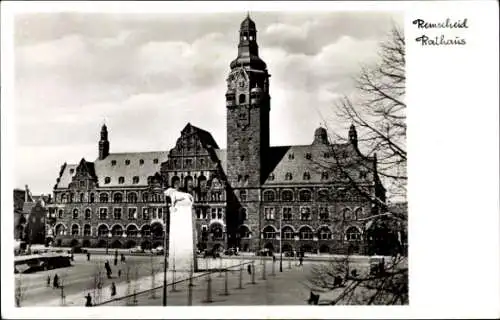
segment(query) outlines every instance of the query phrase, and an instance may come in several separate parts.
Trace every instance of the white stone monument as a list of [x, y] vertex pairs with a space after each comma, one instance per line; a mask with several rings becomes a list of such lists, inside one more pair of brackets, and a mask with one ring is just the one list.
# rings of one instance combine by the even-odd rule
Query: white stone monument
[[172, 271], [175, 267], [176, 272], [188, 272], [192, 270], [196, 272], [198, 269], [195, 248], [195, 227], [193, 219], [193, 198], [190, 194], [182, 192], [172, 188], [165, 190], [165, 195], [171, 199], [169, 214], [170, 214], [170, 221], [168, 257], [168, 269]]

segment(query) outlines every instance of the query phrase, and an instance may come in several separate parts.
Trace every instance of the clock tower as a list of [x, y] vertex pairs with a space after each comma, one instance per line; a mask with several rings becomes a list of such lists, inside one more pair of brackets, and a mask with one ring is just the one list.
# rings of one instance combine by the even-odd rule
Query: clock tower
[[[257, 41], [257, 31], [254, 23], [248, 15], [241, 24], [239, 34], [238, 57], [229, 64], [231, 70], [227, 79], [226, 105], [227, 109], [227, 176], [229, 184], [236, 190], [242, 188], [259, 188], [265, 178], [262, 174], [266, 153], [269, 147], [269, 114], [270, 110], [269, 77], [266, 64], [259, 56]], [[258, 199], [258, 194], [252, 195], [250, 189], [245, 196], [250, 201], [252, 197]]]

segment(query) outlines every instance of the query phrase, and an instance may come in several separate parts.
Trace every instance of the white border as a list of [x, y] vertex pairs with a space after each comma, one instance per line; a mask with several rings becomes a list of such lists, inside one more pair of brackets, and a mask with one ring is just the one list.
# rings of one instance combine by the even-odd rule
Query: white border
[[[500, 313], [498, 228], [499, 224], [498, 179], [498, 7], [495, 1], [395, 2], [199, 2], [2, 2], [2, 81], [2, 158], [2, 264], [2, 317], [31, 318], [39, 317], [57, 319], [74, 317], [97, 318], [196, 318], [203, 314], [207, 318], [230, 318], [236, 315], [241, 318], [391, 318], [496, 317]], [[410, 239], [410, 306], [381, 308], [373, 307], [231, 307], [231, 311], [221, 307], [169, 307], [166, 311], [160, 307], [108, 308], [32, 308], [14, 309], [12, 265], [12, 170], [15, 160], [9, 156], [15, 139], [14, 121], [12, 116], [13, 70], [12, 22], [14, 13], [69, 11], [85, 12], [144, 13], [168, 11], [174, 13], [198, 11], [208, 12], [251, 11], [321, 11], [326, 10], [375, 11], [400, 10], [405, 12], [405, 30], [407, 42], [408, 106], [409, 185]], [[422, 34], [410, 22], [417, 18], [443, 20], [447, 18], [459, 19], [468, 18], [470, 27], [466, 30], [468, 45], [463, 47], [420, 48], [411, 40]]]

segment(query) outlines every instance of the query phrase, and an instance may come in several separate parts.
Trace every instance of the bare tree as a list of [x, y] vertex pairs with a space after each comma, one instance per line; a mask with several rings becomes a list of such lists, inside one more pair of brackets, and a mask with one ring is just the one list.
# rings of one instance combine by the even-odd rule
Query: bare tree
[[[335, 111], [337, 118], [355, 126], [357, 130], [355, 139], [366, 156], [376, 156], [377, 165], [376, 169], [372, 166], [365, 166], [370, 171], [376, 170], [392, 196], [405, 198], [407, 177], [406, 170], [407, 155], [406, 148], [406, 114], [405, 91], [406, 84], [405, 67], [405, 41], [403, 32], [395, 25], [388, 38], [380, 44], [379, 61], [374, 64], [362, 67], [356, 80], [356, 89], [350, 96], [346, 95], [339, 99], [335, 104]], [[352, 140], [351, 135], [348, 139], [343, 135], [333, 132], [336, 139], [347, 140]], [[379, 201], [382, 199], [373, 199]]]
[[405, 305], [409, 303], [408, 292], [408, 273], [407, 258], [399, 256], [391, 258], [391, 261], [385, 262], [384, 260], [376, 261], [374, 265], [367, 266], [358, 264], [357, 267], [347, 254], [345, 257], [327, 264], [320, 264], [313, 266], [311, 273], [306, 284], [311, 290], [316, 291], [323, 292], [323, 296], [327, 296], [327, 303], [334, 305]]

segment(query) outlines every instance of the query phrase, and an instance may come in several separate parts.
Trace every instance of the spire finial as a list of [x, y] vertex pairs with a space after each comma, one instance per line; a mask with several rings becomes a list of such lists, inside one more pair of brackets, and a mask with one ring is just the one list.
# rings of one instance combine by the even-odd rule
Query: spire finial
[[247, 18], [250, 18], [249, 11], [247, 11]]

